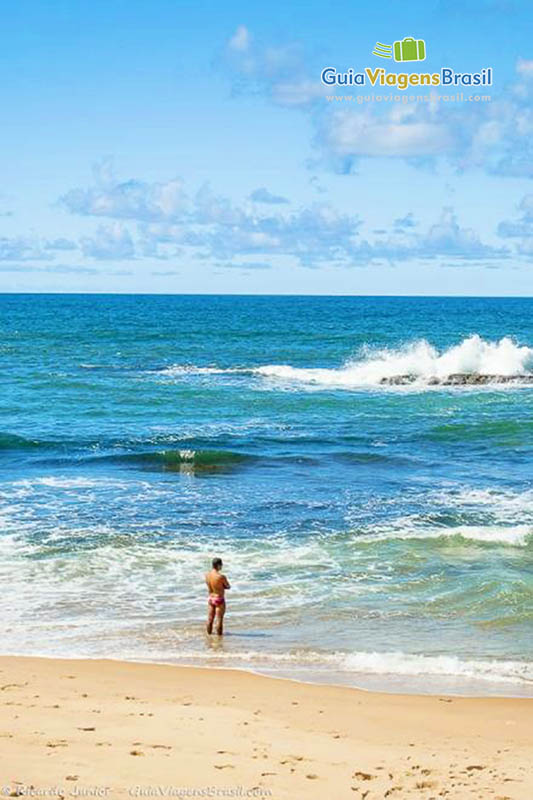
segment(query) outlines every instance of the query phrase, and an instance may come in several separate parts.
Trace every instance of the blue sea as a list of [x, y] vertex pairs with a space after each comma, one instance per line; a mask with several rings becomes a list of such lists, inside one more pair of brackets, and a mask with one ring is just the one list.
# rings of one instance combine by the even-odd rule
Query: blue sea
[[[1, 653], [117, 658], [244, 668], [281, 676], [385, 690], [533, 696], [533, 299], [189, 296], [0, 295], [0, 584], [2, 596]], [[206, 637], [203, 630], [207, 599], [202, 577], [212, 557], [221, 555], [230, 583], [226, 637]], [[449, 385], [451, 376], [486, 376], [484, 385]]]

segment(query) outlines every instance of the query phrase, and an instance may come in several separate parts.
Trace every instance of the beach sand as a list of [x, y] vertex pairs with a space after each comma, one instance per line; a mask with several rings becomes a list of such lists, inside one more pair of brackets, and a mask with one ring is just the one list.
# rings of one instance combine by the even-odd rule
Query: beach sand
[[375, 798], [532, 799], [533, 793], [532, 745], [533, 741], [533, 700], [521, 699], [394, 695], [366, 692], [343, 687], [309, 685], [242, 672], [99, 660], [65, 660], [2, 656], [0, 660], [0, 792], [25, 794], [42, 797], [250, 797], [371, 800]]

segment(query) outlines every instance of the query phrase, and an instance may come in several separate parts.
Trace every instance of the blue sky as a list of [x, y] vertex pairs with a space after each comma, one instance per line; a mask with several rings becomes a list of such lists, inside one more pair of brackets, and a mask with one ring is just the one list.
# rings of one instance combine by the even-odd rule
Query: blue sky
[[[383, 2], [372, 8], [361, 2], [252, 5], [248, 3], [111, 2], [21, 2], [4, 7], [0, 37], [4, 78], [1, 84], [3, 179], [0, 189], [0, 291], [168, 292], [533, 295], [533, 17], [528, 3], [517, 0], [439, 0], [409, 3]], [[389, 71], [435, 72], [446, 65], [461, 73], [493, 67], [494, 85], [483, 89], [491, 102], [328, 101], [326, 95], [378, 95], [372, 87], [324, 89], [319, 74], [326, 65], [340, 70], [384, 67]], [[409, 35], [426, 40], [427, 60], [407, 67], [371, 56], [375, 41], [390, 43]], [[436, 95], [452, 94], [448, 88], [436, 87]]]

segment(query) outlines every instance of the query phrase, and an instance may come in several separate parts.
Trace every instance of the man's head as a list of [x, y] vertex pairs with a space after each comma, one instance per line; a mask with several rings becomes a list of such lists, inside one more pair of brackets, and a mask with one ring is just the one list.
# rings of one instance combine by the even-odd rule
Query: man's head
[[217, 557], [212, 560], [212, 568], [218, 571], [222, 570], [223, 563], [221, 558]]

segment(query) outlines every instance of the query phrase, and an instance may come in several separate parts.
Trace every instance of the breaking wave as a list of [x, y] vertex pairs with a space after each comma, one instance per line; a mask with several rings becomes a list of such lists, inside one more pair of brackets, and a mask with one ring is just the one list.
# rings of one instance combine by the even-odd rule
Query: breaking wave
[[377, 542], [395, 539], [406, 540], [433, 540], [446, 544], [474, 542], [481, 544], [521, 547], [528, 546], [533, 540], [533, 526], [529, 524], [509, 525], [459, 525], [446, 528], [442, 527], [426, 527], [411, 525], [408, 520], [402, 525], [399, 520], [395, 525], [381, 531], [379, 529], [371, 533], [365, 533], [357, 537], [357, 542], [367, 542], [373, 544]]
[[486, 341], [476, 334], [465, 339], [459, 344], [440, 352], [426, 340], [419, 340], [394, 349], [376, 349], [365, 346], [360, 352], [359, 357], [348, 361], [340, 368], [300, 368], [287, 365], [267, 365], [256, 368], [255, 373], [267, 378], [305, 383], [316, 386], [336, 388], [354, 388], [360, 386], [392, 384], [437, 385], [462, 385], [516, 382], [533, 384], [533, 348], [519, 345], [508, 336], [494, 342]]

